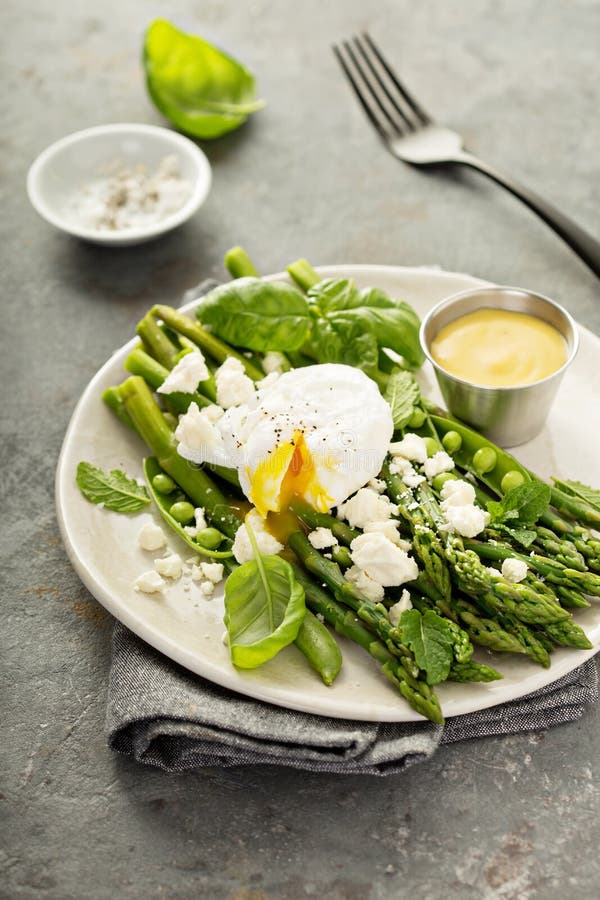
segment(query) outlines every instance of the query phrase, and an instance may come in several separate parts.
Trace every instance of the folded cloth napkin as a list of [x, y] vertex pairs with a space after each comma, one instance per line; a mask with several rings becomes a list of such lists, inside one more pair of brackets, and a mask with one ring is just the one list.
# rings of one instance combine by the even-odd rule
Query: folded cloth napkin
[[349, 774], [389, 775], [430, 758], [440, 744], [481, 737], [542, 729], [580, 718], [586, 705], [598, 698], [598, 677], [593, 659], [548, 687], [509, 703], [451, 719], [442, 727], [426, 722], [394, 723], [359, 722], [323, 717], [284, 709], [231, 692], [190, 673], [158, 653], [117, 622], [113, 638], [113, 656], [108, 695], [107, 726], [109, 747], [136, 760], [174, 773], [206, 767], [248, 765], [282, 765], [304, 770]]

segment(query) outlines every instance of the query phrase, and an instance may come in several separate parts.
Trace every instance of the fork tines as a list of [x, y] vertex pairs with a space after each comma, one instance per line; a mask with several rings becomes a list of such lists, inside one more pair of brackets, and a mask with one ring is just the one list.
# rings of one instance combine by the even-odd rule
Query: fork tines
[[431, 123], [431, 119], [414, 98], [405, 88], [368, 33], [364, 32], [359, 36], [355, 36], [339, 45], [334, 45], [333, 50], [360, 103], [368, 117], [381, 136], [386, 140], [407, 134]]

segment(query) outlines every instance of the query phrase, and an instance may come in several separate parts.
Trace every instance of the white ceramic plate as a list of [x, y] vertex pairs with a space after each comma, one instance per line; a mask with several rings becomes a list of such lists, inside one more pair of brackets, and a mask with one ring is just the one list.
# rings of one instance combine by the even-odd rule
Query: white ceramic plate
[[[144, 640], [191, 671], [227, 688], [274, 704], [321, 715], [369, 721], [407, 721], [421, 719], [408, 706], [364, 651], [347, 641], [341, 641], [344, 659], [343, 669], [332, 687], [325, 687], [293, 645], [257, 671], [235, 671], [222, 640], [222, 592], [207, 602], [194, 585], [187, 594], [181, 581], [169, 587], [162, 596], [138, 593], [132, 588], [135, 577], [152, 566], [152, 555], [137, 548], [136, 537], [143, 523], [159, 516], [149, 511], [132, 518], [100, 509], [84, 499], [75, 484], [76, 464], [83, 459], [107, 469], [118, 467], [133, 475], [141, 476], [141, 460], [146, 451], [140, 440], [123, 427], [101, 401], [102, 390], [124, 378], [123, 362], [134, 341], [116, 352], [91, 381], [81, 397], [67, 431], [58, 465], [56, 486], [58, 519], [69, 557], [85, 585], [110, 612]], [[515, 451], [519, 459], [543, 476], [558, 474], [600, 485], [600, 460], [596, 449], [600, 423], [600, 339], [580, 327], [581, 345], [577, 359], [567, 372], [543, 434]], [[514, 699], [552, 682], [579, 665], [600, 648], [600, 600], [575, 616], [595, 645], [592, 651], [556, 650], [550, 670], [543, 670], [525, 658], [496, 655], [491, 662], [505, 674], [503, 680], [488, 684], [445, 684], [438, 688], [445, 717], [460, 715]], [[410, 302], [420, 315], [446, 296], [483, 283], [469, 276], [428, 269], [357, 265], [321, 267], [322, 276], [353, 276], [359, 286], [377, 286]], [[428, 396], [438, 396], [432, 372], [425, 367], [421, 376]], [[191, 552], [172, 534], [169, 543], [187, 559]]]

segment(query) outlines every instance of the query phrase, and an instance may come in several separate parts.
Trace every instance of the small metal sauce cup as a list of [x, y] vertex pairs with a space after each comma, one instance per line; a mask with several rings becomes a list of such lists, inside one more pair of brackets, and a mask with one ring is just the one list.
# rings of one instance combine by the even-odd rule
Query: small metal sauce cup
[[[576, 324], [570, 314], [562, 307], [543, 295], [517, 288], [491, 286], [461, 292], [442, 301], [431, 310], [422, 322], [420, 333], [421, 344], [434, 369], [443, 397], [450, 412], [475, 428], [497, 444], [507, 447], [519, 445], [533, 438], [542, 429], [562, 377], [577, 353], [579, 340]], [[483, 308], [507, 310], [528, 314], [548, 322], [564, 337], [567, 347], [567, 359], [563, 366], [544, 379], [528, 384], [503, 387], [489, 386], [468, 382], [444, 370], [431, 355], [431, 343], [443, 327], [460, 317]]]

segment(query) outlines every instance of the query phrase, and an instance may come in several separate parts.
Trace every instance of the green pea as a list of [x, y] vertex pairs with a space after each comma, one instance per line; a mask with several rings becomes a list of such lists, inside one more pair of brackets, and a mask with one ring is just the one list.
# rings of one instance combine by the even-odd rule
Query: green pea
[[172, 517], [178, 522], [183, 525], [187, 524], [194, 519], [194, 508], [192, 504], [186, 501], [178, 501], [171, 506], [169, 512]]
[[170, 412], [166, 411], [167, 412], [163, 412], [163, 416], [169, 427], [173, 430], [177, 427], [178, 421], [176, 416]]
[[522, 473], [517, 470], [509, 470], [503, 477], [501, 481], [501, 490], [505, 493], [518, 486], [524, 483], [525, 479]]
[[223, 540], [223, 536], [216, 528], [209, 527], [200, 531], [195, 539], [198, 544], [207, 549], [213, 550], [217, 549]]
[[152, 480], [152, 486], [158, 493], [165, 494], [172, 493], [176, 486], [175, 482], [167, 475], [163, 473], [158, 473]]
[[435, 476], [432, 483], [435, 491], [441, 492], [443, 486], [447, 481], [452, 480], [456, 480], [457, 476], [450, 472], [444, 472]]
[[425, 437], [424, 440], [426, 447], [428, 456], [431, 457], [440, 450], [439, 444], [434, 438], [430, 437]]
[[497, 453], [492, 447], [481, 447], [474, 455], [472, 461], [473, 467], [478, 474], [482, 475], [491, 472], [497, 464]]
[[348, 547], [337, 545], [332, 548], [332, 556], [335, 562], [346, 569], [352, 565], [352, 559]]
[[426, 418], [426, 413], [422, 410], [417, 408], [413, 412], [406, 426], [412, 429], [417, 429], [421, 427], [424, 423]]
[[442, 439], [442, 443], [446, 451], [450, 454], [457, 452], [461, 448], [462, 442], [462, 437], [458, 432], [451, 430], [444, 435]]

